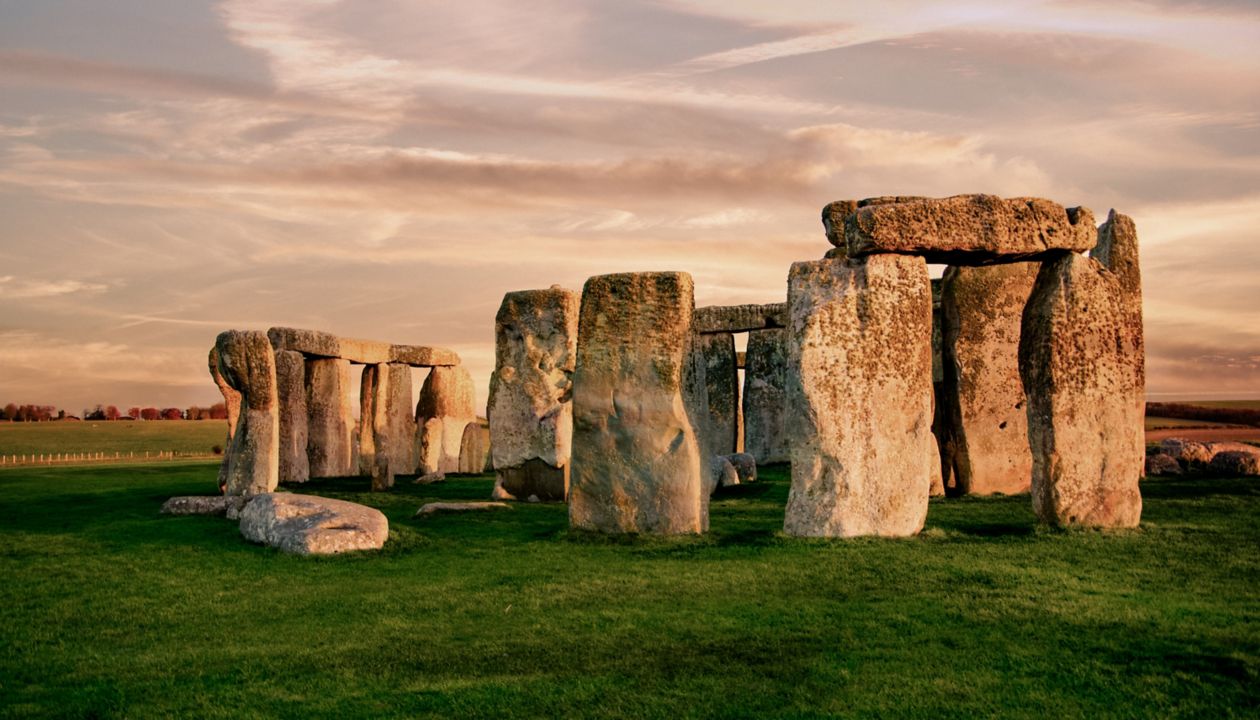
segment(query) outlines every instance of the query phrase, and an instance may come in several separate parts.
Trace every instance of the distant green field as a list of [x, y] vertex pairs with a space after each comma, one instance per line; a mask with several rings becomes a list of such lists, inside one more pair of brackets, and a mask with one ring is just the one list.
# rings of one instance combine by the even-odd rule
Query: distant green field
[[0, 422], [0, 455], [75, 453], [137, 454], [171, 452], [182, 453], [209, 453], [214, 445], [224, 446], [226, 436], [226, 421], [144, 421], [54, 422], [32, 423]]
[[1193, 405], [1203, 407], [1241, 409], [1249, 409], [1260, 410], [1260, 399], [1254, 399], [1250, 400], [1209, 400], [1179, 401], [1183, 404]]
[[169, 495], [213, 492], [216, 467], [203, 465], [21, 469], [0, 473], [0, 717], [521, 718], [815, 718], [819, 717], [1254, 718], [1260, 702], [1260, 483], [1255, 479], [1188, 477], [1145, 481], [1142, 528], [1125, 532], [1057, 531], [1037, 527], [1027, 496], [931, 500], [925, 531], [917, 538], [826, 541], [783, 537], [781, 530], [789, 480], [785, 468], [763, 468], [763, 480], [722, 492], [712, 505], [712, 531], [701, 538], [606, 537], [570, 531], [563, 504], [518, 504], [512, 510], [413, 519], [416, 508], [426, 501], [485, 499], [494, 482], [487, 474], [423, 486], [402, 481], [391, 493], [364, 493], [365, 480], [335, 480], [294, 489], [378, 506], [390, 520], [390, 539], [381, 553], [327, 558], [298, 558], [244, 542], [235, 523], [220, 518], [159, 516], [157, 509]]

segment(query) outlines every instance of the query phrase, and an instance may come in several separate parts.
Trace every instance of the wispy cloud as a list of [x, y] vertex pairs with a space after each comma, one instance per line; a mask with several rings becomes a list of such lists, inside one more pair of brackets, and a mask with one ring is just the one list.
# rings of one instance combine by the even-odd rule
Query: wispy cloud
[[11, 275], [0, 277], [0, 299], [24, 299], [43, 298], [74, 294], [87, 294], [103, 292], [108, 289], [108, 285], [69, 279], [61, 280], [20, 279]]

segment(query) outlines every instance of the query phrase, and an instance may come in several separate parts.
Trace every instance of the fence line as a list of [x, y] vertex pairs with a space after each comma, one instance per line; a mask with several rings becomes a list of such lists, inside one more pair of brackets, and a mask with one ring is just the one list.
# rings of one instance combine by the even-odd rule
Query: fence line
[[145, 451], [142, 456], [133, 451], [125, 453], [118, 451], [111, 453], [104, 451], [97, 452], [59, 453], [0, 454], [0, 467], [21, 466], [80, 465], [84, 464], [160, 462], [167, 461], [209, 459], [221, 458], [222, 454], [203, 452], [159, 451]]

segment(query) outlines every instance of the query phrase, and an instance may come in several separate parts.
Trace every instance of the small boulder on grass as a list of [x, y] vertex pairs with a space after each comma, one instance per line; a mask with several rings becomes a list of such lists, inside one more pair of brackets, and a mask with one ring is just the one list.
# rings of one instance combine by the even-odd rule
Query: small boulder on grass
[[227, 515], [234, 511], [238, 512], [249, 501], [250, 497], [218, 495], [214, 496], [178, 496], [168, 499], [159, 511], [163, 514], [178, 515], [197, 515], [220, 516]]
[[333, 554], [351, 551], [380, 549], [388, 536], [388, 520], [376, 509], [350, 502], [315, 496], [290, 493], [267, 493], [255, 496], [241, 513], [240, 533], [249, 540], [278, 548], [283, 551], [296, 554]]
[[754, 456], [748, 453], [736, 453], [723, 456], [729, 461], [736, 471], [740, 484], [744, 483], [755, 482], [757, 478], [757, 469], [756, 460]]
[[1206, 467], [1211, 460], [1212, 452], [1206, 443], [1180, 438], [1167, 438], [1160, 443], [1160, 452], [1170, 456], [1174, 459], [1185, 469], [1190, 469]]
[[1181, 475], [1183, 471], [1181, 466], [1173, 456], [1162, 452], [1147, 456], [1145, 474], [1149, 477], [1171, 475]]
[[1227, 450], [1214, 454], [1208, 469], [1214, 473], [1225, 476], [1260, 476], [1260, 452], [1243, 450]]
[[423, 517], [445, 512], [457, 512], [484, 511], [502, 509], [511, 509], [511, 505], [503, 502], [432, 502], [424, 505], [417, 511], [413, 517]]

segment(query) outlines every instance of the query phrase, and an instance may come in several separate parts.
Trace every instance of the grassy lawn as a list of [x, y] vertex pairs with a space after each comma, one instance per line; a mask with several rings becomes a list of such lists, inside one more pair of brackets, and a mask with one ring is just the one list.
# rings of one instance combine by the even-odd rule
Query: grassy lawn
[[1260, 488], [1256, 480], [1202, 478], [1147, 481], [1143, 528], [1128, 532], [1052, 532], [1035, 527], [1027, 496], [933, 501], [925, 533], [905, 540], [805, 541], [779, 535], [788, 483], [782, 468], [715, 501], [707, 537], [675, 539], [593, 537], [568, 531], [564, 506], [523, 504], [509, 511], [412, 520], [413, 511], [428, 499], [485, 499], [492, 485], [488, 475], [367, 495], [362, 481], [327, 481], [303, 489], [379, 506], [391, 520], [391, 540], [380, 554], [304, 560], [245, 543], [229, 520], [156, 514], [168, 495], [206, 493], [216, 486], [213, 464], [190, 465], [12, 470], [0, 473], [0, 646], [0, 716], [199, 717], [578, 717], [633, 718], [874, 716], [943, 717], [1255, 717], [1260, 708]]
[[224, 446], [226, 436], [226, 422], [221, 420], [180, 421], [139, 421], [49, 422], [34, 423], [0, 422], [0, 455], [55, 453], [138, 453], [150, 452], [209, 453], [214, 445]]

